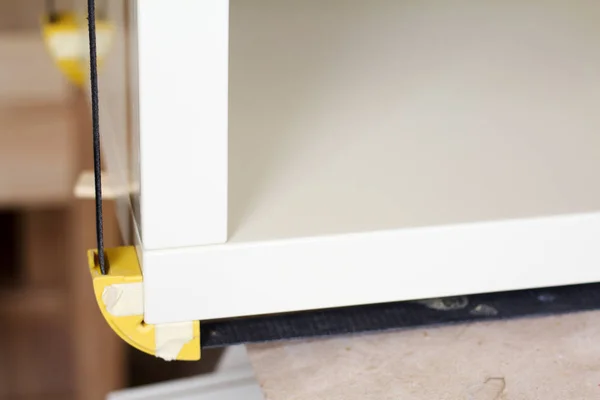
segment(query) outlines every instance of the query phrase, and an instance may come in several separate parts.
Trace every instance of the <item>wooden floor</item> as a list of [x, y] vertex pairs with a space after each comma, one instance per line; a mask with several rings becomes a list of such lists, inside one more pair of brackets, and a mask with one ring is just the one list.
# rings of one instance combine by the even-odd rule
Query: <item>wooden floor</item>
[[600, 314], [596, 311], [559, 316], [467, 324], [429, 329], [419, 329], [351, 337], [250, 346], [249, 354], [267, 400], [359, 400], [427, 400], [436, 399], [459, 400], [506, 400], [595, 399], [600, 397]]

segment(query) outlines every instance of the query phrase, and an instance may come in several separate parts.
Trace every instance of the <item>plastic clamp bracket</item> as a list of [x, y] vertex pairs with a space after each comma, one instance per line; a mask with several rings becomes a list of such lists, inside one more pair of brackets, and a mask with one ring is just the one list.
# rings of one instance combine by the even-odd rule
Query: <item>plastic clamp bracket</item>
[[166, 360], [200, 360], [200, 336], [199, 321], [167, 324], [148, 324], [144, 323], [143, 304], [143, 282], [141, 270], [136, 251], [133, 246], [105, 249], [110, 272], [106, 275], [101, 274], [97, 260], [97, 250], [88, 250], [88, 259], [95, 296], [102, 314], [111, 328], [126, 342], [132, 346], [144, 352]]

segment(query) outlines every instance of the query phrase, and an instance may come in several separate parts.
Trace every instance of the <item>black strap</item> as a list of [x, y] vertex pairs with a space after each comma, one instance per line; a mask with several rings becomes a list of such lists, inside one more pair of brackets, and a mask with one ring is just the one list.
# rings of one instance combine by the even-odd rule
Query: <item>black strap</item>
[[94, 165], [95, 198], [96, 218], [96, 223], [97, 253], [100, 270], [104, 276], [107, 272], [105, 257], [103, 235], [103, 221], [101, 169], [100, 140], [98, 88], [98, 74], [97, 61], [95, 11], [95, 0], [88, 0], [88, 25], [89, 41], [90, 63], [90, 76], [91, 90], [93, 141]]
[[444, 308], [427, 306], [419, 302], [401, 302], [359, 306], [273, 315], [249, 317], [212, 321], [204, 321], [200, 324], [201, 334], [201, 344], [203, 348], [221, 347], [240, 344], [335, 336], [454, 324], [487, 320], [554, 315], [600, 309], [600, 283], [591, 284], [473, 295], [461, 298], [459, 302], [450, 298], [443, 299], [442, 304], [456, 306]]

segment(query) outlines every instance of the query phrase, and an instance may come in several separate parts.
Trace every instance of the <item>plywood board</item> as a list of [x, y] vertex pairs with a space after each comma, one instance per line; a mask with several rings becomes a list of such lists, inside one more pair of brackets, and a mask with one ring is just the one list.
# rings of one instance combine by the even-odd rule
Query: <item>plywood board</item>
[[600, 346], [598, 339], [600, 332], [600, 311], [559, 316], [468, 324], [428, 329], [419, 329], [351, 337], [250, 346], [248, 351], [267, 400], [330, 400], [334, 399], [355, 400], [404, 400], [457, 399], [481, 400], [520, 399], [536, 400], [555, 399], [592, 399], [600, 396]]

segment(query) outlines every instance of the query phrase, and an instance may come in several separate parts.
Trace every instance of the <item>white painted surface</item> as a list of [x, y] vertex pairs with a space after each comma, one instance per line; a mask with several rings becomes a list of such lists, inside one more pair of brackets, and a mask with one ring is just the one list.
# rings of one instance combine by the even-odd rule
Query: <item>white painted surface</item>
[[564, 1], [527, 0], [518, 2], [462, 0], [458, 1], [329, 0], [326, 7], [318, 0], [299, 1], [251, 0], [232, 2], [230, 78], [230, 242], [244, 242], [540, 216], [600, 210], [600, 188], [597, 184], [600, 168], [600, 24], [600, 3], [586, 0]]
[[146, 250], [219, 243], [227, 240], [227, 174], [229, 4], [228, 0], [171, 0], [166, 6], [164, 0], [145, 0], [137, 2], [137, 24], [139, 67], [139, 130], [141, 190], [141, 210], [140, 232]]

